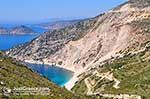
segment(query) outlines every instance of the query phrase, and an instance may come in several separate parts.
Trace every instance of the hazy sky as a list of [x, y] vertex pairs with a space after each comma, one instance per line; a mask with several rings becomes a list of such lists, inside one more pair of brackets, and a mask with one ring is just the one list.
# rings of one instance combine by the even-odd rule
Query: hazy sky
[[116, 6], [126, 1], [127, 0], [0, 0], [0, 23], [11, 22], [35, 22], [42, 21], [54, 18], [75, 18], [86, 17], [90, 17], [95, 16]]

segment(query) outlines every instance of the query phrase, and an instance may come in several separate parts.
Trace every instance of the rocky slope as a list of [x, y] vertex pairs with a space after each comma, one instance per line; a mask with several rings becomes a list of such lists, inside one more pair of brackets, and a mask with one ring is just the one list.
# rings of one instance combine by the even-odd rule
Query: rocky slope
[[51, 32], [48, 32], [42, 35], [31, 42], [27, 43], [9, 51], [9, 55], [10, 55], [19, 59], [37, 61], [41, 61], [45, 63], [61, 63], [62, 66], [70, 68], [75, 71], [79, 69], [94, 63], [110, 58], [115, 55], [116, 55], [117, 52], [125, 50], [127, 48], [131, 48], [135, 46], [136, 44], [136, 48], [133, 50], [139, 49], [141, 44], [149, 40], [149, 33], [143, 33], [145, 32], [149, 32], [149, 29], [145, 30], [143, 25], [141, 28], [132, 25], [136, 24], [140, 26], [140, 22], [147, 21], [149, 21], [150, 15], [149, 11], [149, 7], [145, 7], [140, 9], [140, 11], [136, 10], [139, 6], [131, 6], [136, 4], [130, 3], [132, 0], [131, 1], [120, 6], [120, 7], [101, 15], [94, 18], [81, 21], [77, 23], [72, 26], [64, 28], [59, 30], [55, 30]]
[[[83, 37], [89, 32], [92, 27], [93, 29], [93, 27], [97, 20], [97, 18], [92, 18], [94, 19], [84, 20], [83, 21], [76, 23], [76, 24], [69, 27], [64, 28], [59, 30], [55, 30], [51, 32], [48, 32], [40, 36], [31, 42], [27, 43], [23, 45], [21, 45], [14, 49], [11, 49], [10, 53], [9, 53], [10, 55], [15, 57], [15, 55], [17, 59], [28, 60], [34, 61], [38, 61], [46, 63], [47, 60], [50, 63], [64, 63], [60, 60], [56, 62], [50, 59], [50, 56], [54, 56], [52, 55], [57, 54], [58, 57], [60, 52], [60, 54], [64, 54], [59, 51], [63, 50], [63, 48], [66, 48], [66, 45], [69, 44], [70, 41], [75, 41], [75, 42], [79, 40], [79, 39]], [[44, 61], [45, 58], [46, 61], [45, 61]], [[20, 56], [22, 57], [17, 57]]]
[[149, 99], [150, 95], [150, 76], [149, 78], [150, 72], [149, 73], [150, 67], [150, 42], [146, 42], [148, 43], [143, 44], [143, 47], [141, 51], [137, 53], [133, 53], [127, 54], [123, 57], [119, 58], [114, 58], [107, 60], [102, 64], [103, 63], [99, 63], [98, 66], [93, 65], [89, 70], [79, 76], [79, 80], [72, 89], [75, 93], [80, 94], [81, 93], [91, 95], [95, 95], [98, 97], [116, 98], [121, 99]]
[[[19, 46], [6, 52], [11, 56], [19, 60], [29, 62], [33, 62], [49, 64], [55, 63], [62, 67], [69, 69], [75, 72], [75, 77], [72, 79], [73, 83], [77, 80], [79, 80], [78, 75], [82, 73], [87, 73], [93, 68], [99, 68], [99, 65], [105, 64], [105, 61], [124, 57], [129, 54], [135, 55], [145, 50], [147, 44], [150, 40], [150, 0], [129, 0], [129, 1], [113, 9], [106, 13], [100, 15], [94, 18], [83, 20], [71, 26], [61, 29], [48, 32], [42, 35], [30, 42]], [[116, 83], [114, 86], [118, 87], [118, 80], [114, 80]], [[134, 93], [135, 89], [128, 93]], [[114, 77], [110, 77], [111, 81], [115, 78]], [[99, 75], [97, 79], [102, 78]], [[147, 58], [149, 61], [149, 53]], [[122, 94], [126, 94], [125, 90]], [[144, 66], [146, 65], [140, 64]], [[122, 92], [121, 90], [119, 94]], [[140, 67], [143, 68], [145, 67]], [[82, 84], [84, 83], [79, 83]], [[124, 89], [127, 90], [129, 89]]]

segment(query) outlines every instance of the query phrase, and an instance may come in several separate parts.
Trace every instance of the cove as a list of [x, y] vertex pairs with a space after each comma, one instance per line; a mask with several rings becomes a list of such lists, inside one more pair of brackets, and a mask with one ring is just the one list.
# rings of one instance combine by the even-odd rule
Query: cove
[[34, 64], [26, 63], [26, 64], [28, 67], [29, 68], [33, 70], [33, 71], [38, 73], [43, 76], [47, 78], [54, 83], [62, 87], [73, 77], [73, 72], [59, 67], [52, 65], [48, 65], [38, 64]]

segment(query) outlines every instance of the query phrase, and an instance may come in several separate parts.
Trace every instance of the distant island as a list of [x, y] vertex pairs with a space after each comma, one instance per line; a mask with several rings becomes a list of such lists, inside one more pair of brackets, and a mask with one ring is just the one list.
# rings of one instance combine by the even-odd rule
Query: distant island
[[22, 25], [18, 26], [17, 26], [10, 29], [2, 27], [0, 27], [0, 34], [15, 34], [19, 35], [28, 34], [35, 34], [35, 32], [30, 28], [26, 26]]
[[7, 29], [3, 27], [0, 27], [0, 34], [8, 34], [9, 33]]

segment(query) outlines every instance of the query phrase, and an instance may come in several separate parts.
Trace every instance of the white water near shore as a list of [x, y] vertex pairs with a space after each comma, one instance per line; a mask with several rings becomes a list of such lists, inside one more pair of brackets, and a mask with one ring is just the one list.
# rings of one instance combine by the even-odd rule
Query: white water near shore
[[65, 67], [58, 64], [52, 63], [43, 62], [39, 61], [29, 60], [24, 60], [23, 62], [34, 64], [39, 64], [50, 65], [54, 65], [58, 67], [63, 68], [70, 71], [74, 72], [74, 69], [70, 67]]
[[75, 84], [78, 80], [80, 78], [76, 77], [79, 75], [75, 74], [74, 74], [72, 78], [65, 84], [65, 88], [69, 90], [71, 90]]

